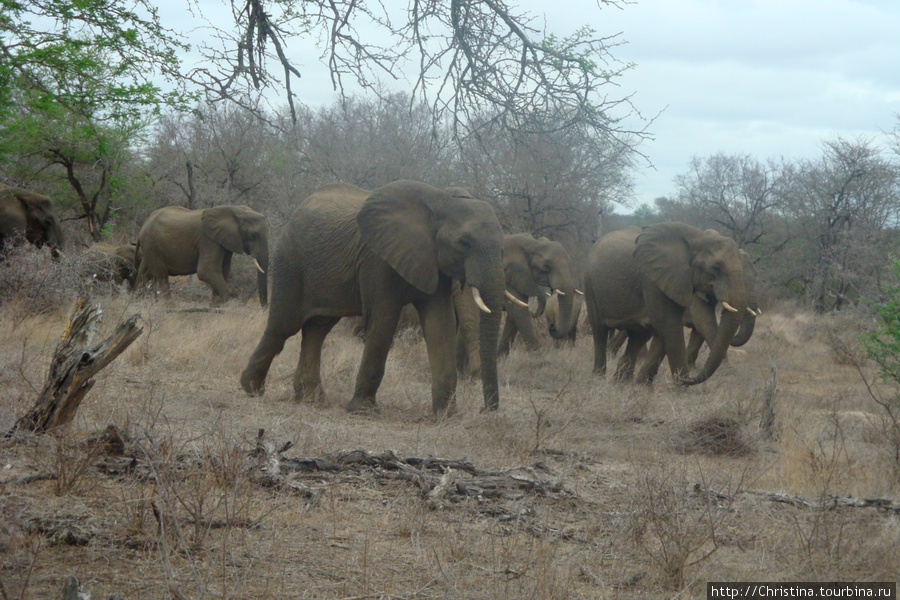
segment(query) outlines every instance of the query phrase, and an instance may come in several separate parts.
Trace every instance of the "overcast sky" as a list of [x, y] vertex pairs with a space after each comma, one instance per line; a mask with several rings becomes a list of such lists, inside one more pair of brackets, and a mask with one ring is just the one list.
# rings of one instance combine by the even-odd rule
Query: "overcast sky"
[[[895, 127], [900, 109], [900, 2], [893, 0], [638, 0], [621, 8], [597, 8], [596, 0], [509, 0], [537, 15], [556, 7], [546, 16], [548, 29], [561, 37], [588, 23], [602, 36], [618, 34], [626, 44], [614, 49], [614, 57], [637, 66], [620, 80], [621, 94], [634, 94], [633, 103], [646, 117], [660, 113], [650, 130], [655, 138], [640, 147], [656, 168], [643, 168], [635, 177], [635, 204], [651, 203], [656, 197], [674, 192], [673, 176], [685, 172], [691, 156], [707, 156], [717, 152], [749, 154], [761, 160], [771, 157], [799, 158], [819, 156], [821, 141], [839, 135], [881, 137]], [[289, 52], [299, 64], [304, 77], [294, 88], [301, 102], [310, 105], [330, 104], [335, 98], [328, 75], [313, 45], [293, 41]], [[162, 1], [163, 19], [183, 13], [184, 0]], [[205, 14], [215, 6], [224, 6], [216, 0], [199, 0]], [[188, 37], [195, 44], [203, 33], [197, 30]], [[397, 2], [404, 6], [407, 0], [386, 0], [388, 7]], [[177, 21], [169, 26], [181, 29]]]

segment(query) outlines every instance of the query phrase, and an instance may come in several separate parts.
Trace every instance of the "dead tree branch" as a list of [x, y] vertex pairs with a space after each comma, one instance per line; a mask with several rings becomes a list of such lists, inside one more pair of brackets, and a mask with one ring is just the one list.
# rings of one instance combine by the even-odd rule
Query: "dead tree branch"
[[135, 314], [117, 327], [113, 334], [98, 344], [89, 345], [102, 317], [102, 310], [88, 298], [81, 297], [77, 301], [69, 322], [55, 350], [43, 390], [33, 408], [16, 422], [13, 428], [6, 435], [10, 437], [19, 431], [41, 433], [49, 431], [71, 422], [83, 399], [95, 383], [94, 376], [123, 352], [143, 331], [137, 324], [140, 315]]

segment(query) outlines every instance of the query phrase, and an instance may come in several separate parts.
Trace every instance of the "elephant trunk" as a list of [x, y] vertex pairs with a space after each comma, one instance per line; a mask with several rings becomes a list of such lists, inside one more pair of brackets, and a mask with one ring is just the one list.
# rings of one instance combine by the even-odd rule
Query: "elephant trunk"
[[545, 311], [547, 299], [549, 298], [549, 290], [543, 287], [539, 287], [539, 292], [536, 297], [537, 301], [537, 306], [536, 310], [531, 311], [531, 315], [533, 318], [537, 318], [543, 315]]
[[692, 385], [704, 382], [717, 370], [723, 360], [741, 322], [742, 315], [747, 305], [743, 301], [733, 307], [737, 310], [735, 311], [724, 309], [715, 338], [710, 345], [710, 351], [705, 363], [697, 375], [684, 381], [685, 385]]
[[576, 296], [575, 287], [569, 278], [565, 278], [564, 282], [552, 282], [554, 285], [554, 289], [561, 293], [557, 293], [558, 307], [558, 312], [556, 320], [549, 328], [549, 332], [554, 339], [564, 339], [569, 336], [573, 328], [576, 324], [576, 316], [574, 308], [575, 296]]
[[[739, 328], [737, 332], [732, 340], [730, 345], [734, 347], [739, 347], [747, 343], [752, 335], [755, 327], [756, 316], [745, 312]], [[747, 304], [752, 308], [752, 305]]]
[[500, 333], [501, 316], [505, 302], [505, 278], [500, 253], [495, 256], [481, 258], [466, 264], [466, 278], [468, 283], [479, 290], [482, 299], [491, 313], [481, 312], [479, 327], [479, 348], [485, 412], [499, 409], [499, 384], [497, 368], [497, 352]]

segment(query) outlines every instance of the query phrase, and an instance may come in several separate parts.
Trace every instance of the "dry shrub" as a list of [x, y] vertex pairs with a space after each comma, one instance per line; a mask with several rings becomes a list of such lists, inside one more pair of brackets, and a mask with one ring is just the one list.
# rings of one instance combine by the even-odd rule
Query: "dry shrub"
[[688, 586], [688, 571], [708, 561], [719, 548], [718, 536], [725, 520], [730, 517], [733, 500], [740, 493], [741, 483], [726, 486], [726, 490], [713, 493], [701, 470], [697, 476], [701, 483], [692, 483], [687, 464], [673, 465], [669, 463], [664, 466], [659, 464], [651, 466], [642, 465], [638, 467], [641, 472], [630, 499], [633, 510], [627, 526], [628, 536], [638, 556], [648, 558], [658, 569], [658, 581], [664, 588], [680, 590]]
[[675, 444], [676, 451], [683, 453], [695, 453], [716, 456], [729, 456], [736, 457], [748, 454], [753, 451], [753, 445], [746, 439], [741, 424], [735, 419], [724, 416], [712, 416], [695, 422], [679, 434]]
[[5, 250], [0, 265], [0, 304], [7, 306], [4, 313], [17, 321], [29, 316], [52, 312], [72, 300], [85, 283], [80, 272], [80, 257], [65, 254], [56, 259], [52, 258], [49, 248], [38, 249], [28, 243]]

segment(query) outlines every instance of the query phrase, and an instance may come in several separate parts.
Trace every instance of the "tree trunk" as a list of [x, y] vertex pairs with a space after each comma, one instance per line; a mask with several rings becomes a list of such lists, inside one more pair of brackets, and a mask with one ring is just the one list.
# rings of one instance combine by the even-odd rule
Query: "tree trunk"
[[137, 325], [138, 313], [121, 323], [112, 335], [98, 344], [90, 346], [91, 340], [101, 318], [102, 310], [89, 299], [81, 297], [77, 301], [72, 316], [55, 351], [44, 387], [34, 407], [16, 422], [8, 437], [21, 430], [39, 433], [46, 432], [71, 422], [81, 402], [94, 384], [93, 377], [115, 359], [143, 332]]

